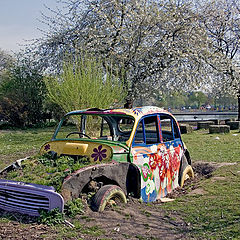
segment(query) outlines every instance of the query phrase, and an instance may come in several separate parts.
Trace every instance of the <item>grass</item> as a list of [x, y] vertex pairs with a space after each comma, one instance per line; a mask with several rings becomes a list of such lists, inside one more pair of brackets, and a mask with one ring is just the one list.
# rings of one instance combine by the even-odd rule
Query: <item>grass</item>
[[[235, 165], [219, 167], [213, 174], [213, 177], [221, 177], [221, 179], [217, 178], [213, 178], [205, 179], [198, 183], [198, 187], [203, 189], [208, 194], [198, 195], [185, 195], [172, 202], [166, 203], [160, 207], [168, 211], [176, 211], [180, 213], [189, 226], [189, 238], [198, 239], [240, 239], [240, 133], [236, 131], [233, 131], [229, 134], [218, 135], [216, 134], [211, 135], [204, 131], [200, 131], [183, 136], [185, 142], [192, 156], [193, 162], [199, 160], [207, 162], [215, 162], [219, 163], [226, 162], [235, 162]], [[215, 137], [219, 137], [218, 141]], [[237, 136], [232, 134], [238, 134]]]
[[193, 160], [194, 161], [218, 162], [236, 162], [236, 161], [240, 162], [240, 133], [236, 130], [228, 134], [209, 134], [207, 130], [199, 130], [189, 134], [182, 135], [183, 139], [187, 146]]
[[[168, 212], [175, 211], [188, 223], [189, 227], [188, 235], [190, 239], [240, 239], [240, 145], [240, 133], [237, 131], [232, 131], [228, 134], [208, 134], [207, 131], [197, 131], [182, 136], [187, 146], [192, 157], [193, 163], [197, 161], [224, 163], [225, 162], [231, 163], [235, 162], [237, 164], [230, 166], [224, 166], [213, 172], [213, 177], [223, 177], [217, 181], [215, 178], [204, 179], [197, 184], [199, 188], [202, 188], [208, 194], [198, 195], [185, 195], [180, 197], [174, 201], [159, 205], [159, 209], [163, 209]], [[44, 129], [33, 129], [22, 131], [4, 131], [0, 133], [0, 169], [8, 164], [12, 163], [13, 158], [17, 159], [19, 155], [23, 156], [27, 153], [33, 151], [37, 152], [41, 145], [52, 137], [53, 128], [46, 128]], [[69, 238], [80, 239], [81, 234], [86, 234], [95, 238], [104, 235], [104, 231], [97, 226], [90, 227], [82, 226], [77, 219], [73, 218], [73, 222], [76, 228], [72, 229], [61, 226], [55, 226], [57, 233], [56, 239], [65, 239]], [[8, 221], [8, 219], [1, 217], [0, 222]], [[141, 236], [137, 236], [138, 238], [141, 239]]]
[[55, 128], [50, 128], [36, 129], [31, 129], [23, 131], [17, 130], [16, 131], [10, 130], [0, 131], [0, 169], [1, 169], [5, 167], [9, 164], [16, 160], [32, 153], [37, 153], [44, 142], [51, 139], [54, 129]]

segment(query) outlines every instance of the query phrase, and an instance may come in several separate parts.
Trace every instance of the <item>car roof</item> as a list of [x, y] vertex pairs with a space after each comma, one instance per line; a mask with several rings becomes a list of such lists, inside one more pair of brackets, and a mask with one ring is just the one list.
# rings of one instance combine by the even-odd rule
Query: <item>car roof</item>
[[108, 114], [115, 115], [124, 115], [131, 116], [136, 119], [138, 119], [146, 115], [158, 113], [163, 113], [171, 115], [169, 112], [161, 108], [153, 106], [145, 106], [143, 107], [137, 107], [129, 109], [104, 109], [104, 110], [96, 108], [93, 108], [81, 110], [72, 111], [66, 114], [65, 116], [78, 114], [97, 115], [110, 115]]

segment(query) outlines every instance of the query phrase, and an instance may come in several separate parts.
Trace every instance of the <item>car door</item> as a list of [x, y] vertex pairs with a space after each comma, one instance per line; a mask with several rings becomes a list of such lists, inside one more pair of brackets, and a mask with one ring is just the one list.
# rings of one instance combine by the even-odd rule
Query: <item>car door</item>
[[183, 147], [178, 126], [174, 119], [169, 114], [156, 114], [143, 117], [139, 122], [133, 141], [131, 152], [133, 158], [133, 162], [139, 169], [141, 176], [141, 197], [144, 202], [150, 202], [165, 196], [168, 193], [174, 188], [178, 186], [178, 173], [180, 165], [180, 161], [183, 151]]

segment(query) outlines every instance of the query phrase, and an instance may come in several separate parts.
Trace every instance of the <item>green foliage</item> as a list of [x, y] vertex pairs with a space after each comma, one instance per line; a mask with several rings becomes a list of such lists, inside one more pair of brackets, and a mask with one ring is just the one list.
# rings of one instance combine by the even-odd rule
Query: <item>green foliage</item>
[[229, 94], [225, 93], [221, 93], [221, 94], [212, 92], [211, 94], [209, 93], [205, 93], [201, 91], [191, 92], [178, 91], [168, 92], [164, 92], [166, 93], [155, 91], [154, 94], [155, 100], [157, 105], [162, 107], [166, 107], [166, 108], [170, 107], [174, 109], [180, 109], [183, 107], [190, 107], [193, 109], [198, 109], [202, 106], [209, 104], [217, 109], [221, 109], [224, 107], [228, 108], [232, 108], [232, 109], [237, 107], [237, 99], [232, 96]]
[[77, 199], [75, 199], [72, 201], [67, 202], [64, 207], [64, 211], [65, 215], [72, 218], [79, 214], [83, 214], [84, 213], [83, 208], [83, 204], [81, 199], [79, 198]]
[[34, 157], [30, 159], [23, 162], [21, 170], [12, 171], [7, 174], [7, 178], [18, 181], [29, 182], [44, 185], [53, 186], [56, 190], [56, 191], [60, 192], [61, 188], [64, 178], [74, 171], [80, 168], [90, 164], [89, 160], [84, 158], [80, 158], [76, 160], [72, 158], [67, 156], [63, 156], [59, 158], [52, 160], [47, 154], [46, 156]]
[[45, 81], [48, 92], [48, 95], [51, 101], [59, 105], [67, 112], [78, 109], [82, 109], [92, 107], [103, 108], [107, 108], [115, 105], [121, 101], [125, 96], [124, 90], [121, 82], [118, 76], [114, 76], [111, 68], [103, 68], [103, 64], [92, 57], [84, 56], [84, 58], [78, 59], [74, 62], [70, 61], [65, 63], [63, 67], [63, 73], [58, 77], [51, 77], [45, 78]]
[[206, 103], [208, 99], [207, 100], [207, 95], [200, 91], [196, 92], [191, 92], [188, 97], [188, 100], [187, 105], [192, 107], [195, 108], [199, 108], [202, 106], [200, 105], [206, 104]]
[[20, 60], [10, 69], [9, 69], [8, 73], [4, 79], [0, 84], [0, 112], [6, 117], [9, 122], [15, 126], [21, 127], [25, 125], [34, 124], [40, 122], [44, 119], [43, 110], [43, 103], [45, 96], [45, 84], [42, 76], [31, 64], [30, 60], [23, 59], [25, 60]]
[[48, 225], [53, 226], [60, 224], [64, 222], [64, 217], [63, 213], [60, 212], [58, 208], [56, 208], [50, 211], [43, 210], [43, 209], [39, 211], [40, 217], [39, 215], [38, 222], [39, 223]]
[[164, 96], [165, 102], [165, 106], [167, 107], [176, 108], [180, 108], [184, 106], [186, 106], [187, 96], [187, 94], [183, 92], [184, 93], [178, 92], [173, 92], [172, 94], [168, 94]]
[[13, 97], [7, 96], [9, 97], [3, 97], [1, 98], [0, 107], [0, 111], [1, 113], [8, 122], [8, 126], [13, 126], [20, 127], [25, 125], [27, 121], [27, 117], [28, 113], [26, 109], [26, 104], [24, 103], [19, 99]]

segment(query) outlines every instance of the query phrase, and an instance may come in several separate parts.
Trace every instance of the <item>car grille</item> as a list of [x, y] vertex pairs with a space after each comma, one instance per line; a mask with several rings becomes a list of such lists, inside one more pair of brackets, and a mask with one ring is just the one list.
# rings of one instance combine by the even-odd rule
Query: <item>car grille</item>
[[49, 199], [43, 196], [42, 196], [35, 194], [27, 193], [19, 191], [7, 190], [0, 190], [0, 205], [7, 207], [5, 208], [10, 208], [13, 210], [15, 209], [16, 211], [23, 210], [34, 212], [37, 214], [39, 209], [44, 209], [48, 210], [49, 208]]
[[41, 209], [49, 211], [55, 208], [59, 208], [60, 211], [63, 211], [63, 207], [64, 203], [62, 196], [60, 194], [56, 193], [53, 187], [46, 186], [42, 185], [32, 184], [7, 180], [0, 179], [0, 209], [26, 214], [34, 216], [39, 216], [39, 210]]

